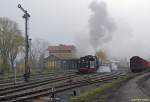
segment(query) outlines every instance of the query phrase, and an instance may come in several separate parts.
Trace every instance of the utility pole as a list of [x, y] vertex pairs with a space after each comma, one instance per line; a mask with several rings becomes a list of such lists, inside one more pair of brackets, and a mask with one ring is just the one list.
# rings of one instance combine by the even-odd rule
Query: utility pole
[[32, 59], [31, 54], [32, 56], [31, 51], [32, 43], [31, 42], [32, 40], [33, 39], [29, 38], [29, 47], [30, 51], [29, 49], [30, 53], [30, 71], [32, 67]]
[[29, 43], [28, 38], [29, 40], [28, 31], [28, 21], [30, 16], [28, 12], [27, 13], [27, 9], [26, 11], [20, 4], [18, 4], [18, 8], [22, 9], [20, 10], [23, 11], [24, 15], [23, 14], [23, 19], [25, 19], [25, 70], [24, 79], [27, 83], [29, 81], [30, 75], [30, 70], [28, 57], [29, 55], [28, 56], [29, 48]]

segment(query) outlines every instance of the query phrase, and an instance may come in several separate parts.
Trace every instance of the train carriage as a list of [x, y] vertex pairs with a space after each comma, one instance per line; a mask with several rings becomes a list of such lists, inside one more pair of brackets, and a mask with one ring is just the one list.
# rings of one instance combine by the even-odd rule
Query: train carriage
[[132, 72], [140, 72], [147, 69], [148, 68], [150, 68], [150, 62], [145, 60], [144, 59], [139, 57], [140, 56], [132, 56], [134, 57], [130, 58], [130, 68]]

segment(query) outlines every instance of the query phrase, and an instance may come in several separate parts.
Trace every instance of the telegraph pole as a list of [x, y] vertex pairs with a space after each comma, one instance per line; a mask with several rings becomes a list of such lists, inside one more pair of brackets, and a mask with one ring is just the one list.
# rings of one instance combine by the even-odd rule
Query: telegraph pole
[[26, 10], [19, 4], [18, 3], [18, 8], [22, 9], [20, 10], [23, 11], [24, 15], [23, 14], [23, 19], [25, 19], [25, 70], [24, 79], [27, 83], [29, 81], [30, 75], [30, 70], [28, 57], [29, 55], [28, 56], [29, 50], [29, 42], [28, 29], [28, 22], [30, 15], [27, 11], [28, 10]]
[[30, 58], [30, 71], [32, 67], [32, 59], [31, 54], [32, 56], [31, 52], [32, 42], [31, 44], [32, 39], [30, 37], [29, 40], [29, 46]]

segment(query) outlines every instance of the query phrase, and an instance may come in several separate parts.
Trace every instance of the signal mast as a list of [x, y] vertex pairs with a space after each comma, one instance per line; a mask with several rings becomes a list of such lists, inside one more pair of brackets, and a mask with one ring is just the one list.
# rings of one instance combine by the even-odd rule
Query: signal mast
[[19, 7], [24, 14], [23, 17], [24, 20], [25, 18], [25, 70], [24, 77], [24, 81], [28, 82], [30, 77], [30, 70], [28, 57], [29, 55], [28, 56], [29, 52], [29, 42], [28, 29], [28, 22], [30, 15], [27, 11], [28, 10], [25, 10], [19, 3], [18, 5], [18, 9]]

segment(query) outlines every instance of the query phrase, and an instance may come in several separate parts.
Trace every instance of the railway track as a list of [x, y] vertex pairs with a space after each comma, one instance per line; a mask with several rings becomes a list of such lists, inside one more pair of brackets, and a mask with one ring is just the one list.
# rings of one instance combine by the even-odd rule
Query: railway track
[[[58, 76], [60, 74], [71, 74], [75, 72], [68, 72], [70, 71], [63, 73], [51, 73], [39, 74], [31, 75], [30, 81], [33, 81], [47, 79], [52, 78]], [[13, 77], [6, 79], [0, 80], [0, 87], [13, 85], [16, 84], [24, 83], [24, 77], [22, 76], [17, 76], [17, 83], [14, 83], [14, 81]]]
[[[1, 93], [0, 101], [5, 102], [23, 102], [25, 100], [31, 99], [37, 97], [46, 95], [50, 94], [50, 93], [49, 89], [50, 90], [55, 87], [56, 91], [56, 93], [60, 92], [74, 88], [84, 86], [90, 84], [106, 81], [114, 79], [121, 75], [121, 73], [110, 73], [112, 74], [97, 75], [99, 74], [92, 75], [88, 77], [78, 78], [76, 80], [70, 81], [71, 77], [68, 77], [68, 79], [64, 79], [56, 80], [53, 82], [47, 83], [46, 85], [46, 82], [42, 84], [43, 83], [36, 84], [38, 85], [34, 84], [36, 85], [31, 85], [24, 87], [18, 87], [21, 89], [15, 88], [13, 89], [8, 91], [8, 89], [6, 92], [6, 90], [2, 92]], [[62, 81], [59, 80], [64, 80]], [[17, 89], [17, 93], [16, 91]]]
[[43, 79], [44, 80], [39, 80], [33, 81], [26, 83], [22, 83], [14, 85], [12, 85], [0, 88], [0, 95], [11, 92], [14, 92], [11, 90], [18, 91], [21, 89], [26, 89], [32, 87], [30, 88], [43, 85], [54, 82], [61, 81], [62, 80], [71, 78], [77, 76], [76, 74], [70, 74], [72, 75], [67, 75], [61, 76], [61, 75], [56, 77]]
[[[62, 76], [58, 76], [54, 78], [50, 78], [42, 80], [35, 81], [26, 83], [23, 83], [15, 85], [7, 86], [0, 88], [0, 95], [3, 95], [11, 92], [18, 91], [24, 89], [26, 89], [39, 86], [47, 84], [54, 82], [60, 81], [63, 80], [68, 79], [79, 76], [75, 74], [71, 74], [73, 75]], [[85, 75], [86, 77], [89, 75]], [[84, 77], [80, 76], [83, 78], [86, 78]], [[108, 74], [103, 74], [106, 75]], [[95, 75], [97, 75], [96, 73]], [[94, 76], [93, 74], [92, 76]]]

